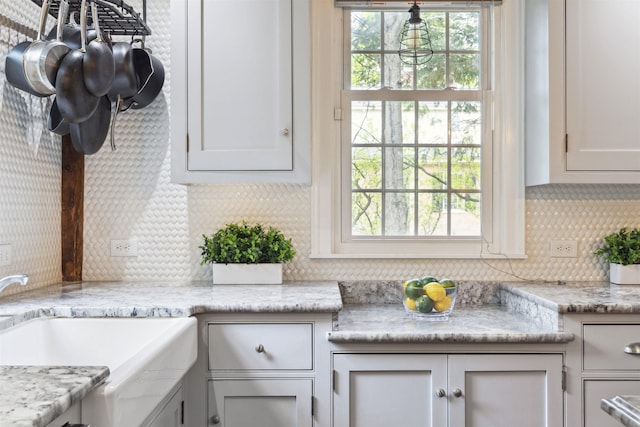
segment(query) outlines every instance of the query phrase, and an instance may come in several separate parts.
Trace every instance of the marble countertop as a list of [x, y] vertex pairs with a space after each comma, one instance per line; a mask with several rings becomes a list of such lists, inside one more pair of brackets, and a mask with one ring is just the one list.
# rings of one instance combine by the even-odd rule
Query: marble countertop
[[[57, 285], [31, 291], [0, 299], [0, 330], [33, 318], [45, 316], [76, 317], [183, 317], [206, 312], [337, 312], [343, 307], [337, 282], [292, 282], [281, 285], [213, 285], [209, 282], [181, 283], [84, 282], [76, 285]], [[41, 427], [61, 414], [103, 381], [108, 375], [108, 368], [26, 366], [20, 367], [0, 366], [0, 426], [26, 426]]]
[[640, 313], [640, 285], [617, 285], [606, 282], [560, 282], [552, 283], [544, 282], [542, 283], [508, 283], [500, 285], [514, 294], [563, 314], [578, 313], [615, 313], [619, 314], [632, 313]]
[[334, 330], [328, 334], [328, 340], [337, 343], [565, 343], [574, 340], [574, 334], [559, 331], [550, 327], [546, 328], [539, 326], [521, 314], [511, 312], [499, 305], [464, 305], [455, 308], [447, 320], [428, 319], [407, 313], [401, 304], [347, 304], [334, 324]]
[[[562, 331], [561, 316], [568, 313], [640, 313], [640, 286], [619, 286], [602, 283], [551, 284], [547, 283], [461, 283], [458, 288], [458, 302], [447, 322], [417, 320], [403, 311], [401, 282], [348, 282], [310, 281], [286, 283], [282, 285], [212, 285], [208, 282], [163, 283], [153, 282], [86, 282], [74, 285], [52, 286], [0, 299], [0, 330], [29, 319], [44, 316], [81, 317], [184, 317], [207, 312], [257, 312], [315, 312], [334, 313], [334, 327], [326, 338], [335, 343], [389, 342], [486, 343], [564, 343], [573, 339], [573, 335]], [[24, 382], [46, 383], [63, 392], [61, 400], [69, 402], [80, 395], [73, 388], [56, 387], [58, 369], [70, 369], [67, 381], [79, 381], [90, 389], [108, 375], [103, 373], [87, 381], [83, 367], [3, 367], [0, 394], [0, 420], [6, 419], [6, 408], [21, 408], [15, 402], [7, 401], [20, 395], [8, 391], [8, 387], [24, 388]], [[36, 395], [22, 398], [37, 405], [52, 405], [54, 417], [62, 413], [58, 397], [44, 404]], [[36, 407], [32, 414], [34, 423], [13, 425], [39, 425], [40, 413]], [[19, 378], [4, 376], [12, 368]], [[45, 386], [32, 388], [35, 394]], [[72, 374], [77, 369], [81, 373], [77, 378]]]
[[77, 367], [61, 366], [57, 367], [39, 366], [0, 366], [0, 427], [41, 427], [52, 421], [80, 400], [94, 388], [103, 382], [109, 375], [108, 367]]
[[195, 314], [209, 312], [337, 312], [343, 307], [337, 282], [310, 281], [306, 282], [287, 282], [282, 285], [213, 285], [209, 282], [162, 283], [156, 282], [85, 282], [75, 285], [51, 286], [0, 299], [0, 329], [31, 318], [46, 316], [73, 317], [187, 317]]
[[574, 313], [640, 313], [640, 286], [623, 286], [602, 282], [506, 283], [502, 284], [473, 282], [459, 283], [456, 305], [447, 321], [429, 320], [406, 312], [400, 302], [404, 299], [401, 282], [342, 282], [340, 286], [345, 308], [335, 316], [333, 331], [328, 334], [329, 341], [340, 343], [557, 343], [565, 343], [574, 340], [574, 334], [563, 331], [562, 315]]
[[622, 425], [629, 427], [640, 427], [640, 395], [635, 396], [616, 396], [610, 399], [603, 399], [601, 402], [601, 408], [615, 419], [619, 421]]

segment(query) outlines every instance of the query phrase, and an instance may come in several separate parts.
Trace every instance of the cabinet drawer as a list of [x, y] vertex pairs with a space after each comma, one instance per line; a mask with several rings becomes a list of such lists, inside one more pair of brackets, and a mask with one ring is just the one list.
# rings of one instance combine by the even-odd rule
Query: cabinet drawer
[[208, 325], [209, 351], [209, 369], [214, 371], [233, 370], [312, 370], [313, 328], [312, 323], [297, 323], [293, 324], [285, 323], [213, 323]]
[[583, 327], [583, 365], [585, 370], [608, 370], [612, 371], [629, 370], [636, 370], [640, 371], [640, 355], [635, 355], [627, 354], [623, 351], [626, 345], [634, 342], [640, 342], [640, 324], [585, 324]]

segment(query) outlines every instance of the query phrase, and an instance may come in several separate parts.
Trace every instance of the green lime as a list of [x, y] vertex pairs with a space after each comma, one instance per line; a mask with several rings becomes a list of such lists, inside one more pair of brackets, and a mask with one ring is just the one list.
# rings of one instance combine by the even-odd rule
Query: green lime
[[416, 299], [424, 294], [422, 287], [424, 285], [418, 279], [414, 279], [406, 282], [403, 286], [405, 295], [410, 298]]
[[424, 285], [425, 285], [432, 282], [438, 282], [438, 281], [435, 277], [428, 275], [420, 279], [421, 283]]
[[434, 306], [434, 301], [424, 294], [423, 296], [422, 296], [416, 300], [416, 307], [419, 312], [424, 313], [429, 313], [433, 310]]
[[451, 288], [456, 286], [455, 282], [453, 280], [444, 278], [446, 279], [443, 279], [438, 282], [445, 288]]

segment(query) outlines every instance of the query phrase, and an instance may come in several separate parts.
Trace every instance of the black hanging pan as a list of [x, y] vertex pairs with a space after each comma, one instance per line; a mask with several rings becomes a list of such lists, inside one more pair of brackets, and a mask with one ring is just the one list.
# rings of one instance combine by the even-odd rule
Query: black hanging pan
[[[41, 39], [44, 35], [39, 32], [39, 40], [34, 41], [24, 53], [23, 62], [24, 71], [29, 84], [38, 92], [44, 95], [50, 95], [55, 93], [55, 81], [57, 72], [62, 59], [71, 49], [61, 40], [62, 30], [66, 21], [68, 10], [68, 5], [67, 0], [62, 0], [59, 7], [57, 29], [59, 36], [54, 40], [49, 40]], [[45, 29], [41, 27], [41, 32]]]
[[99, 151], [104, 143], [110, 127], [111, 117], [111, 103], [107, 97], [104, 96], [99, 98], [99, 104], [95, 111], [86, 121], [79, 123], [69, 123], [69, 129], [72, 145], [77, 152], [87, 155], [94, 154]]
[[56, 81], [56, 99], [61, 116], [70, 123], [78, 123], [86, 121], [95, 111], [100, 101], [100, 97], [94, 95], [89, 92], [84, 84], [83, 69], [83, 62], [85, 54], [86, 44], [86, 1], [82, 0], [81, 7], [81, 48], [70, 52], [65, 56], [58, 70]]
[[114, 79], [115, 67], [113, 54], [110, 46], [105, 41], [100, 30], [98, 13], [96, 4], [94, 0], [88, 0], [91, 9], [93, 24], [98, 37], [87, 44], [85, 54], [83, 58], [83, 67], [84, 83], [88, 91], [95, 96], [103, 96], [110, 90]]
[[[7, 81], [13, 86], [34, 95], [41, 97], [48, 96], [35, 90], [28, 81], [24, 70], [23, 63], [25, 53], [32, 43], [31, 41], [25, 41], [17, 45], [10, 50], [5, 60], [5, 72]], [[49, 0], [43, 0], [41, 11], [41, 17], [40, 30], [36, 40], [39, 40], [46, 24], [46, 20], [48, 14]]]
[[58, 100], [54, 99], [51, 106], [48, 118], [47, 125], [48, 130], [56, 134], [63, 136], [69, 134], [69, 124], [62, 116], [58, 107], [57, 101]]

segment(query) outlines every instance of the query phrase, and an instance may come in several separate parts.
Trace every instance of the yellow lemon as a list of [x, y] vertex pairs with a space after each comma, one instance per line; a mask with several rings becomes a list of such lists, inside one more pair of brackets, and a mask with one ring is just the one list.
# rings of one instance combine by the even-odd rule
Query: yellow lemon
[[416, 302], [415, 300], [410, 298], [406, 298], [404, 302], [405, 307], [410, 310], [414, 311], [418, 310], [416, 308]]
[[445, 296], [445, 298], [439, 301], [435, 302], [434, 306], [435, 310], [439, 312], [443, 312], [447, 310], [451, 307], [452, 301], [451, 297], [447, 296]]
[[425, 294], [435, 302], [442, 301], [447, 295], [444, 287], [437, 282], [433, 282], [428, 284], [423, 287]]

